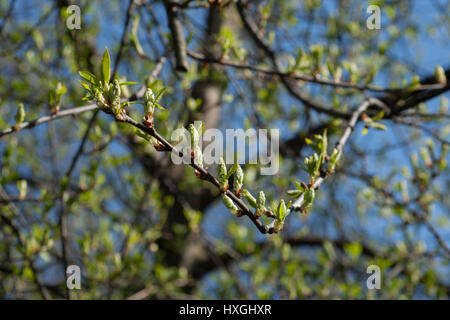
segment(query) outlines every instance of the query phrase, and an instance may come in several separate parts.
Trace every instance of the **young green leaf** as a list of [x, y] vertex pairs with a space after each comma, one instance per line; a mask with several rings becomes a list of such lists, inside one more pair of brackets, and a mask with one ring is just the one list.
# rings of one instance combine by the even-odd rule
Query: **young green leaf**
[[292, 189], [294, 190], [289, 190], [288, 189], [287, 194], [295, 198], [298, 198], [302, 193], [303, 192], [297, 189]]
[[285, 218], [287, 214], [287, 210], [286, 205], [283, 199], [282, 199], [279, 204], [276, 213], [276, 219], [280, 221], [284, 221]]
[[90, 93], [92, 92], [92, 88], [85, 82], [81, 80], [80, 81], [81, 85]]
[[380, 130], [385, 130], [387, 129], [386, 125], [382, 124], [378, 122], [370, 122], [369, 125], [375, 129]]
[[383, 118], [384, 116], [384, 110], [381, 111], [371, 119], [373, 119], [373, 121], [376, 121]]
[[368, 133], [368, 129], [366, 125], [363, 129], [362, 134], [363, 136], [367, 134]]
[[164, 94], [166, 90], [166, 88], [162, 88], [161, 90], [157, 92], [156, 98], [154, 100], [155, 104], [156, 103], [161, 99]]
[[98, 81], [96, 76], [91, 73], [87, 71], [79, 71], [79, 75], [89, 83], [93, 85], [94, 86], [98, 86]]
[[104, 84], [108, 84], [110, 80], [110, 57], [109, 52], [107, 48], [105, 48], [101, 63], [101, 70], [102, 80]]
[[329, 160], [328, 168], [329, 170], [334, 171], [334, 169], [337, 163], [340, 152], [338, 149], [334, 148]]
[[228, 179], [232, 176], [230, 175], [233, 175], [237, 168], [238, 164], [235, 162], [228, 172], [226, 178], [227, 179]]
[[297, 189], [303, 192], [305, 188], [302, 184], [302, 183], [296, 181], [295, 184]]
[[137, 84], [137, 82], [127, 81], [125, 82], [120, 82], [120, 85], [123, 86], [128, 85], [132, 85]]

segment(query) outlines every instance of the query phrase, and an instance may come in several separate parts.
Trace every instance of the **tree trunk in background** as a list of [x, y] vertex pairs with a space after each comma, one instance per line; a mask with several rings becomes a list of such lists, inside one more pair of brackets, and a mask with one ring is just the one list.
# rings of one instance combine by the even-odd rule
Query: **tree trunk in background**
[[[183, 209], [187, 205], [196, 210], [204, 211], [214, 200], [214, 193], [209, 187], [201, 189], [185, 198], [179, 190], [168, 190], [168, 184], [176, 185], [181, 180], [181, 176], [185, 170], [192, 170], [181, 166], [175, 168], [165, 165], [165, 172], [160, 175], [160, 183], [168, 194], [172, 194], [175, 198], [174, 204], [170, 210], [163, 230], [165, 235], [158, 243], [164, 264], [168, 266], [178, 267], [182, 266], [186, 268], [190, 276], [195, 278], [204, 274], [202, 264], [210, 265], [212, 258], [204, 244], [197, 234], [190, 232], [188, 228], [188, 223], [183, 213]], [[203, 67], [208, 68], [208, 77], [197, 82], [193, 85], [191, 94], [194, 99], [200, 98], [202, 102], [198, 110], [194, 113], [190, 113], [188, 117], [188, 123], [198, 120], [202, 120], [208, 128], [217, 127], [220, 121], [221, 99], [224, 87], [222, 81], [214, 80], [214, 73], [220, 71], [218, 66], [212, 64]], [[221, 9], [213, 4], [210, 9], [203, 47], [205, 54], [216, 56], [220, 55], [220, 45], [214, 40], [222, 25]], [[187, 233], [175, 233], [174, 228], [178, 225], [183, 225], [186, 229]]]

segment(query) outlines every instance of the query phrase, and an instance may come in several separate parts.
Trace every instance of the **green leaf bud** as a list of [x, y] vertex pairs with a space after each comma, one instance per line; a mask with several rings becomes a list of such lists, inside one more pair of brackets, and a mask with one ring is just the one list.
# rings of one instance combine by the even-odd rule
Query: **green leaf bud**
[[264, 211], [265, 209], [265, 203], [266, 199], [265, 195], [263, 191], [260, 191], [258, 194], [256, 202], [256, 206], [259, 212], [260, 211]]
[[330, 157], [329, 162], [328, 168], [330, 171], [334, 171], [335, 167], [336, 166], [338, 161], [338, 157], [340, 153], [341, 152], [337, 149], [335, 147]]
[[144, 95], [144, 111], [145, 115], [152, 115], [154, 110], [155, 99], [155, 95], [152, 89], [151, 88], [147, 88]]
[[244, 173], [242, 169], [239, 164], [238, 164], [234, 173], [233, 188], [233, 192], [240, 197], [241, 191], [243, 185]]
[[227, 171], [226, 165], [223, 158], [221, 157], [220, 156], [218, 167], [218, 178], [219, 182], [224, 189], [227, 185], [228, 184]]
[[243, 190], [243, 195], [248, 201], [250, 205], [251, 206], [256, 209], [257, 207], [257, 201], [251, 194], [251, 193], [246, 189]]
[[199, 135], [198, 131], [193, 124], [190, 124], [189, 127], [189, 131], [191, 139], [191, 150], [194, 150], [197, 145], [198, 145], [199, 139]]
[[203, 167], [203, 158], [202, 151], [199, 146], [196, 146], [194, 150], [194, 163], [200, 167]]
[[238, 208], [237, 207], [233, 202], [227, 195], [223, 194], [222, 195], [222, 200], [224, 204], [231, 213], [235, 216], [237, 216], [238, 212]]
[[18, 107], [18, 109], [15, 116], [16, 125], [19, 125], [24, 122], [26, 116], [26, 112], [25, 112], [23, 103], [20, 103]]

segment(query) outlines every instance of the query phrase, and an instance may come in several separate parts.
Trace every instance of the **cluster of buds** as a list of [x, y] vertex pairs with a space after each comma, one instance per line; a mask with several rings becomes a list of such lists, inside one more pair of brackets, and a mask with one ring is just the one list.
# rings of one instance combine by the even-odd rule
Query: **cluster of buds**
[[289, 212], [288, 208], [292, 205], [291, 204], [290, 202], [286, 207], [285, 201], [283, 200], [282, 199], [278, 205], [274, 204], [273, 207], [275, 214], [275, 220], [273, 221], [273, 225], [274, 233], [277, 233], [283, 230], [285, 219], [289, 213]]
[[265, 206], [266, 197], [263, 191], [260, 191], [256, 199], [253, 196], [248, 190], [244, 189], [243, 191], [243, 195], [248, 201], [250, 205], [254, 208], [255, 208], [255, 212], [254, 214], [256, 218], [260, 218], [263, 214], [268, 212], [268, 211]]
[[[131, 101], [121, 102], [122, 90], [122, 85], [125, 93], [127, 91], [125, 86], [131, 84], [136, 84], [133, 82], [120, 82], [117, 78], [111, 83], [110, 57], [107, 49], [105, 49], [101, 63], [101, 77], [99, 78], [93, 74], [87, 71], [80, 71], [79, 74], [83, 79], [80, 84], [86, 89], [87, 94], [82, 100], [94, 101], [100, 109], [109, 114], [113, 114], [118, 121], [125, 121], [127, 117], [125, 109], [130, 103], [137, 103], [137, 101]], [[65, 91], [65, 87], [57, 86], [50, 97], [51, 104], [52, 108], [59, 104], [59, 100], [61, 96]]]
[[301, 213], [307, 213], [311, 208], [313, 204], [315, 197], [315, 192], [314, 188], [311, 184], [307, 184], [303, 182], [301, 183], [296, 182], [296, 185], [297, 189], [291, 190], [288, 191], [288, 195], [293, 196], [291, 197], [297, 198], [301, 196], [303, 193], [303, 203], [300, 210]]
[[233, 193], [239, 198], [241, 198], [243, 182], [244, 178], [244, 173], [240, 165], [236, 163], [227, 171], [226, 165], [223, 158], [220, 156], [218, 167], [218, 178], [220, 186], [220, 190], [222, 194], [222, 198], [223, 202], [233, 215], [239, 215], [240, 211], [235, 212], [233, 202], [226, 194], [227, 190], [229, 189], [229, 185], [228, 181], [232, 174], [233, 176]]
[[[302, 213], [307, 213], [312, 207], [315, 197], [315, 191], [314, 187], [315, 179], [321, 176], [328, 176], [333, 173], [340, 157], [340, 150], [334, 148], [330, 156], [327, 152], [328, 143], [326, 129], [322, 135], [315, 135], [314, 141], [307, 138], [306, 143], [311, 146], [316, 153], [310, 156], [305, 158], [304, 163], [306, 164], [301, 168], [309, 174], [309, 183], [302, 182], [300, 183], [296, 182], [296, 189], [287, 191], [289, 195], [295, 198], [298, 198], [303, 195], [303, 202], [299, 210]], [[381, 115], [378, 117], [382, 117], [382, 113]]]
[[[157, 103], [162, 98], [165, 88], [157, 90], [155, 94], [151, 88], [147, 88], [144, 97], [144, 102], [134, 101], [127, 101], [121, 102], [122, 93], [126, 94], [127, 90], [126, 85], [135, 84], [135, 82], [120, 82], [117, 78], [111, 83], [110, 55], [106, 47], [101, 62], [101, 78], [87, 71], [80, 71], [79, 74], [82, 78], [81, 85], [86, 89], [87, 95], [82, 99], [95, 102], [98, 107], [106, 113], [113, 114], [118, 121], [126, 121], [127, 117], [125, 108], [132, 103], [143, 103], [145, 113], [144, 118], [144, 124], [148, 127], [153, 127], [153, 115], [155, 108], [165, 109]], [[152, 143], [156, 150], [161, 151], [167, 151], [168, 147], [152, 136], [137, 129], [136, 133], [141, 137]], [[50, 97], [51, 106], [55, 106], [59, 104], [59, 100], [61, 96], [65, 91], [65, 87], [57, 85]], [[150, 86], [154, 87], [154, 84]]]
[[319, 157], [317, 153], [314, 153], [314, 154], [308, 157], [306, 157], [304, 161], [305, 165], [304, 169], [309, 175], [310, 179], [310, 183], [314, 183], [314, 181], [320, 174], [320, 169], [323, 163], [323, 158]]
[[[339, 159], [340, 152], [338, 149], [334, 148], [331, 155], [328, 155], [327, 150], [328, 145], [327, 138], [327, 132], [325, 128], [323, 135], [316, 134], [314, 141], [310, 139], [306, 138], [305, 141], [310, 146], [317, 152], [310, 156], [305, 158], [304, 163], [306, 164], [301, 168], [309, 174], [309, 178], [310, 184], [313, 184], [316, 178], [324, 174], [328, 176], [333, 173]], [[325, 167], [326, 163], [329, 166]]]
[[244, 172], [240, 166], [237, 162], [231, 167], [229, 171], [227, 171], [226, 164], [221, 156], [219, 160], [218, 171], [218, 175], [220, 186], [222, 193], [229, 189], [228, 180], [233, 174], [233, 193], [240, 199], [242, 194], [242, 189], [244, 177]]

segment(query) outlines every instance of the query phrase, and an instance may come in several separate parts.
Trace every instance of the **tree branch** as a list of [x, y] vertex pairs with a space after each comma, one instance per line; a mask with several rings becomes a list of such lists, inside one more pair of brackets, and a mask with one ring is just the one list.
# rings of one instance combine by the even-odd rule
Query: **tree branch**
[[[335, 147], [339, 152], [337, 157], [337, 161], [341, 157], [343, 148], [354, 129], [357, 122], [361, 114], [366, 111], [367, 108], [371, 105], [378, 105], [380, 106], [385, 104], [374, 98], [369, 98], [362, 103], [353, 113], [347, 126], [343, 134], [337, 143]], [[289, 209], [289, 212], [296, 211], [300, 211], [302, 206], [304, 202], [304, 193], [298, 198], [297, 198]], [[317, 189], [319, 188], [326, 178], [327, 177], [319, 177], [315, 182], [311, 188]]]
[[[264, 40], [254, 21], [247, 16], [242, 1], [238, 1], [236, 4], [238, 12], [240, 16], [245, 28], [255, 42], [270, 58], [275, 68], [276, 72], [281, 73], [281, 64], [275, 53]], [[294, 97], [305, 105], [305, 107], [312, 109], [318, 112], [324, 113], [334, 117], [346, 119], [351, 115], [347, 113], [328, 108], [310, 100], [291, 84], [292, 79], [285, 76], [281, 76], [281, 80], [287, 91]]]
[[[188, 56], [195, 60], [207, 63], [213, 63], [238, 69], [249, 70], [258, 73], [262, 73], [268, 75], [283, 77], [289, 79], [308, 82], [322, 85], [352, 89], [363, 91], [368, 91], [386, 93], [396, 93], [408, 91], [408, 87], [395, 89], [382, 87], [371, 85], [363, 85], [345, 81], [338, 81], [330, 79], [326, 79], [310, 75], [298, 74], [294, 72], [283, 72], [278, 70], [268, 69], [252, 65], [221, 59], [215, 59], [212, 57], [205, 56], [205, 55], [188, 49], [187, 52]], [[416, 92], [426, 90], [437, 90], [445, 88], [445, 84], [437, 83], [425, 84], [418, 87], [412, 92]]]
[[16, 132], [23, 129], [30, 129], [35, 127], [38, 125], [57, 119], [64, 117], [77, 115], [78, 114], [94, 110], [98, 108], [96, 104], [90, 104], [88, 105], [69, 109], [60, 111], [57, 113], [44, 116], [28, 122], [24, 122], [17, 126], [13, 126], [4, 130], [0, 131], [0, 137]]

